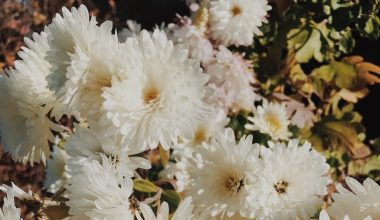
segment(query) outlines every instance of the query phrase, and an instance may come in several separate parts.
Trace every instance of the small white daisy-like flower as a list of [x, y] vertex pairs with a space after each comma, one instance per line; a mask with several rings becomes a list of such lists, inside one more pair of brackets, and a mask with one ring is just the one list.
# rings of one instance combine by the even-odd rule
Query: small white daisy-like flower
[[290, 140], [287, 146], [281, 143], [269, 143], [270, 148], [262, 147], [260, 154], [263, 162], [263, 169], [260, 170], [261, 174], [254, 174], [260, 176], [257, 181], [247, 185], [247, 190], [249, 193], [248, 201], [254, 209], [252, 216], [259, 220], [268, 219], [276, 219], [293, 220], [297, 217], [301, 219], [308, 219], [313, 216], [322, 203], [322, 196], [327, 195], [327, 186], [331, 181], [327, 175], [329, 167], [324, 157], [319, 153], [311, 149], [311, 145], [307, 142], [299, 147], [298, 140]]
[[380, 186], [376, 182], [369, 178], [366, 179], [363, 183], [363, 185], [353, 178], [349, 177], [346, 177], [345, 181], [351, 191], [344, 188], [341, 184], [337, 185], [338, 193], [334, 193], [332, 196], [334, 203], [328, 208], [328, 212], [330, 216], [336, 219], [343, 219], [347, 215], [351, 219], [356, 219], [360, 220], [365, 219], [380, 219]]
[[75, 157], [79, 157], [92, 158], [96, 159], [100, 161], [101, 159], [100, 155], [103, 154], [112, 157], [116, 157], [116, 167], [118, 175], [123, 176], [132, 177], [134, 170], [138, 168], [149, 169], [151, 168], [150, 161], [145, 159], [141, 157], [134, 157], [128, 155], [132, 154], [129, 150], [122, 146], [123, 138], [121, 135], [107, 136], [104, 135], [103, 131], [93, 128], [87, 128], [79, 127], [73, 135], [68, 138], [65, 144], [65, 149], [70, 156]]
[[248, 117], [248, 120], [254, 124], [246, 124], [245, 127], [250, 130], [258, 130], [262, 133], [268, 134], [274, 140], [279, 140], [288, 139], [292, 135], [288, 128], [290, 122], [287, 115], [285, 104], [280, 104], [272, 102], [268, 103], [268, 101], [264, 99], [262, 105], [253, 110], [254, 117]]
[[40, 93], [40, 90], [33, 79], [33, 74], [19, 71], [12, 69], [5, 72], [9, 76], [0, 77], [0, 108], [0, 130], [2, 139], [2, 143], [4, 150], [10, 153], [15, 161], [20, 161], [24, 163], [29, 161], [31, 165], [35, 162], [42, 162], [45, 164], [46, 160], [50, 155], [49, 141], [54, 142], [54, 136], [51, 130], [61, 131], [61, 127], [49, 120], [47, 116], [50, 109], [51, 100], [44, 93]]
[[[226, 216], [230, 217], [237, 213], [245, 216], [250, 213], [250, 208], [247, 203], [246, 198], [248, 194], [246, 187], [251, 181], [257, 181], [254, 175], [261, 167], [258, 156], [259, 152], [259, 146], [252, 143], [252, 136], [244, 137], [236, 144], [234, 133], [232, 129], [227, 129], [223, 132], [220, 132], [216, 138], [211, 140], [210, 144], [204, 143], [204, 148], [200, 149], [203, 161], [201, 165], [194, 168], [191, 174], [191, 194], [194, 199], [195, 209], [195, 213], [200, 214], [203, 218], [219, 216]], [[248, 172], [251, 173], [248, 179]]]
[[181, 18], [181, 24], [178, 25], [174, 24], [169, 25], [169, 30], [171, 31], [173, 40], [177, 43], [185, 44], [189, 44], [189, 54], [191, 58], [201, 61], [203, 64], [207, 64], [212, 59], [213, 53], [213, 46], [210, 42], [205, 35], [204, 30], [192, 24], [191, 19], [184, 17], [186, 18]]
[[235, 45], [237, 46], [242, 45], [247, 46], [252, 44], [254, 35], [260, 35], [262, 34], [259, 28], [266, 19], [267, 11], [271, 9], [267, 0], [211, 0], [209, 9], [210, 13], [210, 28], [212, 37], [225, 45]]
[[4, 197], [4, 203], [2, 209], [0, 207], [0, 220], [22, 220], [20, 216], [20, 209], [18, 208], [16, 208], [14, 201], [14, 195], [10, 192], [8, 192], [6, 197]]
[[[147, 204], [141, 203], [140, 204], [140, 209], [145, 220], [190, 220], [192, 215], [193, 206], [191, 197], [187, 197], [180, 203], [176, 211], [173, 216], [169, 219], [169, 207], [167, 202], [163, 202], [160, 206], [157, 211], [157, 215], [155, 215], [152, 209]], [[142, 220], [141, 216], [137, 216], [138, 220]]]
[[67, 185], [70, 178], [70, 176], [66, 171], [66, 163], [69, 158], [71, 158], [66, 152], [66, 151], [55, 145], [54, 144], [53, 149], [52, 158], [49, 158], [47, 161], [46, 178], [44, 182], [44, 186], [47, 190], [47, 191], [51, 193], [55, 193], [59, 190]]
[[215, 93], [207, 98], [208, 103], [218, 108], [223, 109], [227, 113], [230, 111], [236, 112], [242, 109], [252, 109], [254, 101], [259, 99], [259, 96], [255, 93], [255, 89], [251, 84], [256, 82], [251, 62], [245, 60], [241, 55], [235, 54], [223, 46], [219, 46], [219, 50], [216, 54], [215, 61], [211, 63], [207, 66], [206, 71], [210, 76], [209, 86], [215, 90]]
[[[110, 160], [101, 154], [102, 160], [101, 164], [99, 161], [90, 159], [80, 159], [82, 160], [79, 165], [75, 163], [77, 158], [71, 159], [69, 161], [69, 166], [72, 171], [72, 176], [68, 190], [68, 197], [69, 201], [65, 203], [71, 208], [69, 212], [73, 219], [83, 220], [88, 219], [96, 219], [111, 220], [115, 219], [126, 220], [133, 220], [133, 214], [130, 206], [131, 204], [129, 200], [130, 197], [133, 192], [133, 182], [130, 178], [122, 179], [118, 178], [116, 174], [116, 169]], [[71, 163], [76, 164], [72, 167]]]
[[207, 104], [203, 100], [207, 88], [205, 85], [208, 80], [208, 76], [204, 74], [198, 63], [188, 58], [188, 51], [184, 46], [180, 45], [174, 46], [172, 42], [168, 40], [165, 33], [156, 29], [151, 36], [147, 31], [142, 31], [140, 37], [136, 39], [130, 38], [125, 42], [135, 49], [134, 72], [121, 82], [116, 82], [109, 88], [105, 88], [103, 96], [105, 99], [103, 106], [107, 116], [126, 138], [129, 147], [139, 151], [156, 148], [160, 144], [167, 150], [172, 143], [176, 143], [178, 137], [183, 137], [186, 139], [191, 139], [193, 129], [198, 122], [204, 119], [205, 113], [209, 111]]

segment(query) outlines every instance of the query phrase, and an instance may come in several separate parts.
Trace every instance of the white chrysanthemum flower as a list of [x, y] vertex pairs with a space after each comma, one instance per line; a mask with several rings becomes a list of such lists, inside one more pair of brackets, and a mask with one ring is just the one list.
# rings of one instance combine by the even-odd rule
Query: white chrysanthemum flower
[[105, 89], [111, 87], [116, 82], [120, 82], [125, 79], [126, 79], [127, 75], [133, 73], [133, 62], [127, 62], [132, 61], [133, 51], [130, 47], [129, 49], [126, 44], [119, 44], [118, 40], [116, 36], [108, 36], [108, 39], [101, 41], [97, 44], [92, 46], [91, 51], [88, 55], [83, 51], [78, 49], [71, 57], [71, 65], [66, 69], [68, 70], [67, 75], [69, 78], [65, 85], [64, 103], [67, 103], [70, 109], [65, 111], [72, 112], [78, 111], [82, 117], [86, 117], [92, 120], [89, 121], [97, 121], [102, 113], [102, 106], [105, 98], [102, 95]]
[[[62, 10], [62, 17], [60, 14], [56, 14], [51, 24], [47, 26], [48, 40], [50, 47], [47, 58], [52, 66], [52, 73], [48, 78], [49, 84], [52, 89], [57, 92], [63, 87], [67, 79], [66, 77], [67, 68], [71, 61], [71, 55], [79, 48], [84, 51], [88, 52], [94, 44], [101, 33], [100, 28], [97, 24], [96, 18], [90, 15], [85, 5], [82, 5], [78, 8], [72, 8], [71, 11], [64, 7]], [[109, 27], [111, 23], [107, 22], [103, 24]], [[108, 32], [112, 29], [106, 28]]]
[[32, 195], [32, 191], [30, 190], [29, 189], [28, 193], [24, 191], [12, 182], [11, 185], [12, 185], [11, 187], [4, 184], [0, 186], [0, 190], [7, 194], [10, 193], [15, 197], [21, 200], [29, 200], [33, 198]]
[[176, 178], [176, 188], [177, 192], [182, 192], [188, 189], [190, 178], [190, 173], [194, 165], [201, 161], [200, 157], [202, 156], [196, 151], [201, 147], [204, 142], [208, 142], [220, 132], [223, 131], [229, 120], [223, 111], [219, 111], [217, 112], [213, 112], [209, 114], [206, 120], [199, 123], [194, 131], [194, 135], [193, 139], [189, 140], [182, 140], [183, 142], [179, 144], [172, 146], [173, 150], [171, 154], [171, 159], [177, 162], [170, 162], [160, 174], [162, 176], [169, 178]]
[[247, 46], [252, 44], [254, 35], [260, 35], [262, 34], [259, 28], [266, 19], [267, 11], [271, 9], [267, 0], [210, 0], [210, 29], [213, 38], [225, 45], [237, 45], [235, 46], [243, 45]]
[[[47, 161], [46, 178], [44, 182], [44, 186], [47, 190], [47, 191], [51, 193], [55, 193], [59, 191], [59, 190], [67, 185], [70, 178], [70, 175], [67, 173], [66, 168], [66, 163], [69, 158], [71, 158], [67, 153], [66, 151], [55, 145], [54, 144], [53, 149], [52, 158], [49, 158]], [[58, 138], [59, 142], [61, 139]]]
[[332, 196], [334, 202], [331, 207], [328, 208], [328, 213], [336, 219], [342, 219], [346, 215], [351, 219], [356, 219], [361, 220], [366, 218], [375, 220], [376, 219], [380, 219], [380, 186], [374, 181], [372, 179], [368, 178], [361, 184], [356, 180], [350, 177], [346, 177], [345, 181], [351, 191], [347, 190], [341, 185], [337, 185], [338, 193], [334, 193]]
[[263, 162], [263, 168], [258, 175], [261, 177], [257, 181], [247, 185], [249, 194], [248, 201], [254, 209], [252, 216], [259, 220], [268, 219], [276, 219], [293, 220], [297, 217], [301, 219], [308, 219], [313, 216], [322, 203], [322, 196], [327, 195], [327, 186], [331, 181], [327, 175], [329, 168], [325, 158], [319, 153], [311, 149], [311, 145], [307, 142], [300, 147], [297, 140], [290, 140], [287, 146], [281, 143], [270, 143], [270, 148], [262, 147], [260, 154]]
[[[200, 213], [203, 218], [214, 216], [226, 216], [230, 217], [239, 213], [244, 217], [251, 211], [246, 201], [248, 193], [246, 187], [251, 181], [258, 181], [254, 175], [261, 167], [258, 156], [259, 152], [259, 146], [252, 143], [252, 136], [244, 137], [236, 144], [234, 133], [232, 129], [227, 129], [220, 133], [215, 139], [211, 140], [210, 144], [205, 143], [203, 148], [200, 149], [203, 161], [201, 165], [194, 168], [191, 174], [192, 178], [192, 183], [191, 187], [192, 193], [196, 207], [196, 214]], [[249, 179], [247, 172], [251, 173]]]
[[48, 36], [49, 47], [47, 58], [52, 67], [51, 72], [47, 77], [49, 87], [57, 94], [58, 100], [51, 114], [58, 119], [64, 114], [74, 115], [78, 113], [77, 107], [88, 104], [88, 100], [78, 100], [83, 93], [78, 94], [78, 89], [89, 90], [88, 95], [93, 95], [92, 91], [97, 92], [109, 84], [110, 77], [107, 77], [108, 72], [101, 73], [97, 72], [93, 73], [91, 70], [98, 68], [99, 71], [107, 70], [100, 64], [93, 66], [98, 63], [92, 59], [92, 55], [100, 56], [106, 60], [110, 59], [109, 53], [115, 51], [113, 47], [109, 48], [116, 39], [117, 42], [117, 36], [112, 34], [112, 22], [108, 21], [98, 26], [95, 17], [90, 16], [86, 7], [82, 5], [78, 8], [72, 8], [70, 12], [66, 7], [62, 9], [62, 16], [57, 14], [53, 21], [46, 29]]
[[[73, 219], [83, 220], [88, 219], [93, 219], [112, 220], [116, 219], [125, 220], [133, 220], [132, 210], [130, 208], [130, 203], [129, 198], [133, 192], [133, 182], [130, 178], [124, 179], [117, 178], [116, 169], [110, 160], [103, 155], [101, 164], [97, 160], [85, 159], [81, 161], [80, 165], [76, 164], [76, 158], [69, 160], [69, 167], [74, 168], [72, 171], [71, 185], [68, 186], [68, 195], [69, 201], [65, 203], [71, 208], [69, 212]], [[70, 167], [73, 162], [74, 166]]]
[[47, 115], [50, 109], [50, 102], [45, 93], [40, 93], [40, 90], [33, 80], [33, 73], [20, 72], [12, 69], [7, 71], [8, 76], [0, 77], [0, 128], [3, 147], [5, 151], [10, 152], [15, 161], [20, 161], [24, 163], [29, 161], [31, 165], [34, 162], [42, 162], [45, 164], [47, 158], [50, 156], [49, 141], [53, 142], [54, 138], [51, 129], [59, 131], [62, 129], [47, 118]]
[[262, 105], [253, 110], [254, 117], [248, 117], [248, 120], [254, 124], [246, 124], [245, 127], [250, 130], [258, 130], [262, 133], [268, 134], [274, 140], [284, 139], [288, 139], [292, 134], [288, 129], [290, 122], [287, 115], [285, 104], [281, 103], [282, 104], [272, 102], [268, 103], [268, 101], [264, 99]]
[[[169, 219], [169, 207], [167, 202], [163, 202], [160, 206], [157, 211], [157, 215], [155, 215], [152, 209], [147, 204], [141, 203], [140, 202], [140, 207], [144, 220], [190, 220], [192, 215], [193, 206], [191, 197], [188, 197], [182, 201], [179, 205], [176, 211], [173, 216]], [[139, 220], [143, 219], [139, 216], [137, 216]]]
[[123, 137], [119, 135], [109, 136], [104, 135], [103, 131], [93, 128], [83, 128], [79, 127], [73, 135], [68, 138], [65, 144], [65, 149], [70, 156], [75, 157], [79, 157], [92, 158], [96, 159], [100, 161], [101, 159], [100, 155], [103, 154], [113, 157], [117, 157], [117, 161], [116, 167], [118, 175], [123, 176], [132, 177], [135, 169], [140, 168], [146, 169], [150, 169], [151, 167], [150, 161], [140, 157], [128, 156], [132, 153], [127, 149], [120, 144], [123, 142]]
[[135, 72], [122, 82], [113, 84], [112, 87], [104, 89], [104, 97], [106, 101], [103, 106], [107, 116], [126, 138], [129, 147], [137, 150], [143, 150], [156, 148], [160, 144], [167, 150], [173, 142], [176, 143], [178, 136], [188, 139], [192, 139], [192, 132], [196, 124], [203, 119], [205, 114], [208, 110], [206, 103], [203, 102], [208, 76], [203, 73], [198, 63], [188, 58], [188, 50], [184, 47], [180, 45], [174, 46], [172, 42], [168, 41], [165, 33], [156, 29], [151, 36], [147, 31], [142, 31], [139, 39], [129, 38], [126, 43], [131, 45], [135, 50], [136, 54], [134, 62]]
[[223, 109], [227, 113], [230, 111], [236, 112], [242, 109], [252, 109], [254, 101], [259, 99], [259, 96], [255, 93], [255, 89], [251, 84], [256, 82], [254, 73], [250, 62], [244, 59], [241, 55], [232, 53], [231, 51], [220, 45], [219, 50], [216, 54], [215, 61], [211, 63], [207, 66], [206, 71], [210, 76], [209, 86], [215, 89], [215, 93], [207, 98], [207, 102], [218, 108]]
[[7, 197], [4, 197], [4, 203], [2, 209], [0, 209], [0, 220], [22, 220], [20, 216], [20, 209], [15, 207], [14, 200], [14, 196], [11, 192], [7, 192]]
[[207, 64], [212, 59], [213, 53], [213, 46], [205, 35], [204, 30], [192, 24], [191, 20], [188, 18], [181, 18], [181, 24], [177, 25], [173, 24], [169, 25], [169, 30], [171, 31], [173, 40], [177, 43], [185, 44], [189, 44], [189, 54], [191, 58], [201, 61], [203, 64]]
[[49, 47], [47, 38], [48, 36], [46, 32], [41, 32], [41, 34], [33, 33], [32, 39], [26, 38], [24, 40], [26, 47], [22, 47], [22, 50], [18, 54], [22, 60], [15, 61], [15, 68], [23, 75], [28, 78], [26, 80], [31, 80], [28, 82], [33, 89], [34, 92], [39, 95], [39, 98], [44, 99], [44, 105], [52, 105], [55, 100], [53, 92], [49, 90], [48, 85], [46, 78], [50, 72], [51, 65], [49, 63], [46, 58]]

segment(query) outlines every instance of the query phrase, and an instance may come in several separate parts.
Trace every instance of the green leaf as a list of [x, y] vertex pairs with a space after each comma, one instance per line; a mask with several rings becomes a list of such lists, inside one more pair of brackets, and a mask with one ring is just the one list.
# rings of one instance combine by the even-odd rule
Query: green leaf
[[367, 174], [371, 171], [376, 170], [380, 170], [380, 156], [378, 155], [374, 155], [376, 156], [372, 156], [368, 159], [367, 160], [365, 165], [364, 168], [363, 172], [366, 174]]
[[362, 158], [369, 155], [370, 151], [368, 147], [360, 140], [360, 136], [357, 131], [355, 125], [345, 121], [335, 120], [329, 119], [325, 119], [315, 124], [313, 128], [308, 132], [303, 132], [303, 137], [310, 142], [317, 150], [321, 151], [321, 147], [323, 149], [335, 150], [344, 153], [348, 152], [353, 158]]
[[307, 63], [310, 59], [314, 58], [320, 62], [324, 61], [323, 60], [323, 56], [321, 53], [322, 42], [321, 41], [321, 36], [320, 32], [314, 29], [310, 30], [305, 30], [307, 29], [302, 30], [298, 29], [294, 29], [290, 31], [288, 35], [289, 39], [288, 43], [289, 49], [297, 51], [296, 52], [296, 57], [295, 55], [296, 60], [300, 63]]
[[374, 26], [373, 21], [374, 20], [370, 19], [366, 22], [364, 30], [369, 34], [371, 34], [374, 30]]
[[348, 166], [348, 172], [347, 174], [352, 176], [357, 175], [367, 175], [372, 171], [376, 171], [380, 170], [380, 156], [378, 155], [374, 155], [376, 156], [371, 156], [371, 157], [365, 160], [361, 160], [351, 161]]
[[374, 154], [380, 154], [380, 138], [376, 138], [373, 140], [371, 140], [371, 149]]
[[334, 42], [329, 36], [331, 30], [327, 27], [326, 22], [322, 21], [318, 23], [311, 22], [311, 24], [308, 24], [302, 28], [296, 29], [291, 30], [288, 35], [288, 49], [296, 52], [295, 59], [300, 63], [306, 63], [313, 58], [319, 62], [325, 61], [330, 50], [334, 48]]
[[353, 65], [342, 62], [333, 61], [332, 60], [331, 65], [336, 75], [335, 82], [336, 86], [347, 89], [352, 88], [356, 85], [357, 75], [357, 71], [355, 67]]
[[329, 83], [334, 83], [337, 87], [342, 88], [349, 89], [355, 87], [355, 86], [357, 82], [357, 69], [352, 65], [344, 62], [340, 62], [332, 60], [329, 65], [324, 65], [320, 67], [313, 70], [311, 75], [314, 79], [315, 83], [319, 80], [316, 79], [322, 79], [324, 82]]
[[172, 211], [176, 210], [181, 200], [180, 196], [179, 195], [175, 190], [171, 190], [167, 189], [168, 190], [163, 190], [163, 192], [161, 198], [161, 202], [164, 201], [166, 201], [167, 202], [169, 206], [171, 211]]
[[136, 179], [134, 180], [134, 184], [133, 186], [134, 190], [147, 193], [156, 193], [158, 191], [158, 187], [148, 180], [144, 179]]
[[328, 83], [331, 83], [333, 81], [334, 77], [335, 76], [334, 71], [330, 65], [325, 65], [323, 66], [322, 66], [313, 70], [312, 72], [312, 76], [323, 80]]

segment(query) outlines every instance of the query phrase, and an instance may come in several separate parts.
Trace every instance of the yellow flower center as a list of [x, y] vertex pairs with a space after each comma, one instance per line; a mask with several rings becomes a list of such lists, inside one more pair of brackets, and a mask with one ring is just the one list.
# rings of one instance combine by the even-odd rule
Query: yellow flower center
[[158, 88], [153, 84], [149, 84], [143, 91], [142, 94], [144, 103], [149, 106], [150, 111], [154, 111], [159, 109], [160, 107], [161, 109], [163, 99], [164, 98], [160, 97], [160, 92]]
[[194, 145], [198, 145], [202, 143], [206, 140], [206, 132], [204, 128], [203, 127], [199, 127], [196, 131], [194, 135], [194, 137], [193, 141]]
[[157, 99], [158, 99], [159, 93], [155, 86], [150, 86], [144, 90], [143, 93], [143, 97], [144, 103], [148, 104]]
[[233, 16], [237, 16], [237, 15], [241, 14], [242, 11], [240, 7], [235, 5], [235, 7], [234, 5], [231, 9], [231, 13]]
[[279, 181], [275, 184], [273, 186], [278, 194], [282, 194], [286, 193], [287, 188], [289, 184], [288, 182], [281, 180]]
[[227, 191], [234, 193], [238, 193], [242, 188], [245, 184], [245, 182], [244, 178], [240, 180], [238, 180], [232, 177], [228, 177], [225, 183], [225, 188], [226, 186]]
[[281, 127], [281, 123], [279, 119], [276, 115], [272, 114], [267, 114], [266, 119], [267, 122], [269, 127], [272, 129], [270, 130], [276, 131], [280, 129]]

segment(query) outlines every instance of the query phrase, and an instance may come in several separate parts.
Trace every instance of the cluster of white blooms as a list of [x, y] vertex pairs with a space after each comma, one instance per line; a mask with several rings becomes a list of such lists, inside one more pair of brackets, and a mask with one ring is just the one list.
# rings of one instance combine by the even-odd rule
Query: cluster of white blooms
[[253, 86], [256, 82], [255, 75], [251, 63], [240, 54], [231, 52], [227, 47], [229, 45], [242, 46], [252, 45], [254, 34], [257, 35], [261, 34], [258, 28], [266, 21], [267, 11], [271, 9], [266, 0], [211, 0], [209, 1], [202, 1], [198, 4], [193, 2], [190, 7], [194, 12], [191, 19], [186, 17], [180, 17], [178, 24], [169, 24], [168, 33], [169, 37], [176, 43], [187, 44], [189, 47], [189, 56], [194, 59], [199, 60], [206, 73], [210, 75], [209, 87], [213, 89], [215, 93], [207, 98], [207, 102], [213, 106], [223, 110], [227, 113], [242, 110], [249, 110], [253, 107], [253, 102], [260, 99], [260, 95], [256, 91], [257, 89]]
[[261, 219], [293, 219], [297, 218], [306, 219], [313, 216], [322, 203], [321, 197], [327, 194], [327, 186], [330, 182], [327, 172], [329, 168], [324, 157], [320, 154], [311, 149], [310, 143], [306, 143], [299, 147], [298, 141], [290, 141], [287, 145], [278, 143], [269, 143], [269, 148], [252, 143], [252, 136], [244, 137], [236, 145], [234, 133], [231, 129], [227, 129], [201, 149], [203, 161], [201, 165], [195, 168], [191, 174], [193, 187], [193, 194], [195, 205], [195, 212], [205, 219], [217, 216], [221, 217], [239, 215], [243, 217]]
[[[70, 219], [122, 220], [259, 219], [307, 219], [313, 217], [321, 206], [331, 180], [328, 174], [329, 166], [322, 154], [316, 152], [308, 142], [300, 142], [289, 129], [291, 123], [301, 127], [313, 121], [310, 117], [307, 122], [300, 120], [302, 114], [289, 104], [271, 102], [259, 95], [252, 63], [246, 60], [242, 54], [232, 52], [227, 46], [252, 45], [253, 36], [261, 33], [259, 29], [270, 8], [266, 0], [210, 0], [197, 5], [193, 18], [181, 18], [180, 24], [171, 24], [163, 31], [158, 28], [151, 32], [144, 30], [136, 23], [129, 20], [127, 29], [116, 35], [110, 21], [98, 25], [85, 6], [70, 9], [64, 8], [40, 34], [34, 34], [32, 39], [25, 39], [26, 47], [19, 53], [21, 60], [15, 62], [15, 68], [6, 70], [0, 79], [0, 126], [2, 147], [17, 161], [33, 164], [40, 161], [47, 166], [44, 188], [50, 193], [66, 197]], [[348, 177], [346, 181], [353, 193], [339, 186], [339, 194], [332, 195], [335, 202], [327, 211], [321, 211], [321, 219], [328, 219], [329, 215], [337, 219], [376, 219], [380, 218], [380, 187], [372, 180], [366, 180], [362, 186]], [[20, 210], [14, 206], [14, 197], [23, 200], [37, 200], [30, 190], [28, 194], [13, 184], [0, 186], [7, 195], [0, 213], [0, 219], [20, 219]], [[240, 132], [234, 132], [229, 116], [246, 111], [246, 124], [242, 123]], [[252, 133], [268, 136], [269, 142], [255, 143]], [[74, 120], [70, 127], [61, 121]]]

